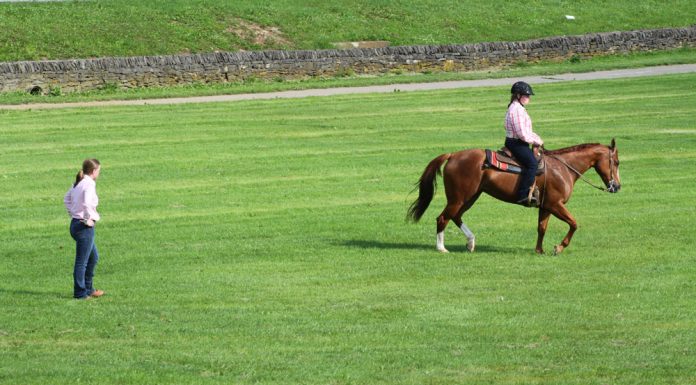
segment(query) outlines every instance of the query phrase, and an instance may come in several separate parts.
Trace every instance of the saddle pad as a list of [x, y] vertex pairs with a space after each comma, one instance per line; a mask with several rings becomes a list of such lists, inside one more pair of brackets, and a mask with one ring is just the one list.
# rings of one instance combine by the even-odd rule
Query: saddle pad
[[519, 166], [510, 164], [499, 160], [499, 155], [495, 152], [488, 149], [485, 150], [486, 158], [484, 164], [484, 168], [492, 168], [511, 173], [517, 174], [521, 173], [521, 169]]
[[[483, 167], [486, 168], [491, 168], [510, 173], [519, 174], [521, 173], [522, 169], [518, 163], [514, 159], [510, 158], [504, 154], [487, 149], [485, 150], [486, 158]], [[536, 175], [540, 175], [544, 173], [545, 162], [542, 157], [537, 170]]]

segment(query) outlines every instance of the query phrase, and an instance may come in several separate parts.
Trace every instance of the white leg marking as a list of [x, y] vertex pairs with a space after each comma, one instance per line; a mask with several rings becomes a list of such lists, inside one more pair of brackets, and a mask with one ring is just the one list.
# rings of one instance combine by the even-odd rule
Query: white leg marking
[[439, 252], [447, 253], [449, 251], [445, 248], [444, 243], [444, 231], [442, 232], [437, 233], [437, 240], [436, 247]]
[[473, 252], [475, 248], [475, 237], [473, 233], [466, 225], [463, 222], [460, 228], [468, 239], [467, 245], [467, 249], [471, 252]]

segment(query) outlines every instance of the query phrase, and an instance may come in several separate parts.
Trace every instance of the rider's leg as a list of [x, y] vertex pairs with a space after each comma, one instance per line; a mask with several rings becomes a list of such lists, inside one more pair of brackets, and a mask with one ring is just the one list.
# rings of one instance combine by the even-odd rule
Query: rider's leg
[[505, 143], [522, 167], [516, 198], [517, 203], [522, 203], [527, 202], [530, 188], [534, 182], [535, 177], [538, 166], [538, 163], [533, 153], [528, 144], [520, 140], [507, 138]]

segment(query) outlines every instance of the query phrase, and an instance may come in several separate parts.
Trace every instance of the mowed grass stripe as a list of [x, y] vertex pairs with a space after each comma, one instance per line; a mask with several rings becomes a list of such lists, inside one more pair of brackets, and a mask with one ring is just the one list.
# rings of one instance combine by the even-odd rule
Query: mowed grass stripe
[[[696, 183], [687, 171], [693, 168], [696, 137], [688, 114], [696, 98], [691, 92], [696, 74], [654, 78], [540, 85], [529, 111], [549, 148], [617, 138], [621, 159], [622, 192], [608, 195], [579, 182], [568, 206], [580, 225], [571, 245], [561, 257], [535, 256], [536, 212], [482, 196], [464, 218], [477, 236], [477, 253], [465, 253], [465, 237], [452, 225], [445, 233], [450, 255], [434, 252], [434, 219], [445, 204], [442, 184], [422, 222], [413, 226], [404, 221], [406, 208], [416, 195], [410, 192], [427, 163], [438, 154], [470, 147], [498, 147], [502, 140], [502, 119], [508, 99], [505, 88], [192, 105], [0, 113], [0, 131], [8, 140], [0, 161], [3, 263], [0, 268], [0, 347], [3, 383], [72, 383], [78, 376], [86, 383], [252, 383], [449, 384], [454, 383], [693, 384], [694, 308], [694, 208], [689, 203]], [[98, 187], [104, 219], [96, 231], [102, 257], [96, 281], [109, 295], [87, 304], [69, 299], [73, 244], [61, 200], [83, 157], [97, 156], [105, 165]], [[552, 218], [545, 243], [547, 251], [564, 236], [568, 226]], [[591, 169], [586, 176], [597, 184], [600, 180]]]

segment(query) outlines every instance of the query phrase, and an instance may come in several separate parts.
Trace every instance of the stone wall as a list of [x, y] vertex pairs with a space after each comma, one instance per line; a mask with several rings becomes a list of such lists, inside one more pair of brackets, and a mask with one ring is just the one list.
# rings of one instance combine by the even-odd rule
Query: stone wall
[[45, 92], [52, 87], [58, 87], [63, 92], [97, 89], [105, 87], [135, 87], [166, 86], [195, 83], [222, 83], [251, 78], [272, 79], [287, 79], [314, 76], [333, 76], [351, 74], [376, 74], [397, 71], [463, 71], [510, 65], [520, 62], [534, 62], [542, 60], [558, 61], [577, 55], [582, 57], [639, 51], [663, 50], [681, 47], [696, 47], [696, 25], [691, 27], [602, 33], [547, 38], [516, 42], [499, 42], [462, 45], [410, 46], [375, 48], [361, 48], [341, 50], [224, 52], [203, 54], [48, 61], [0, 63], [0, 92], [27, 91]]

